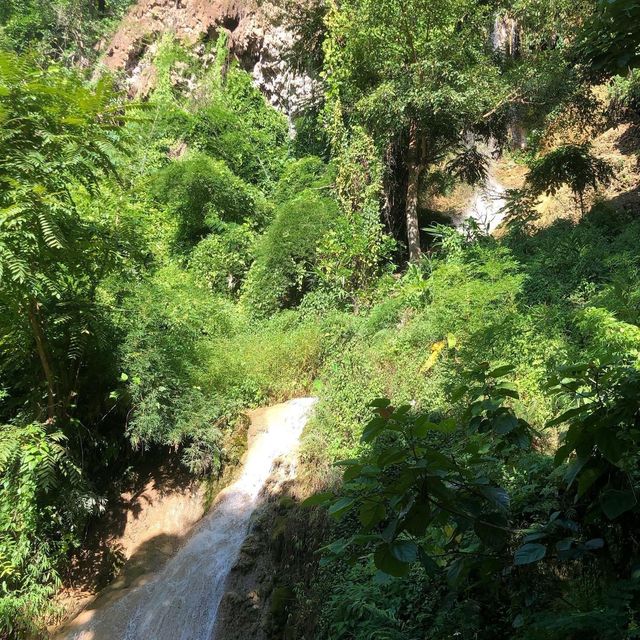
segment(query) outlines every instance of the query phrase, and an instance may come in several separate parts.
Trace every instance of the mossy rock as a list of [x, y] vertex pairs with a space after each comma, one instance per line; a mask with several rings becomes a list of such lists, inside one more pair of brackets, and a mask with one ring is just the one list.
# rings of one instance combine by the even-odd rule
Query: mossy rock
[[272, 631], [279, 631], [283, 629], [286, 623], [289, 613], [289, 605], [295, 601], [295, 595], [293, 591], [289, 586], [279, 585], [274, 588], [271, 597], [269, 611], [268, 625]]

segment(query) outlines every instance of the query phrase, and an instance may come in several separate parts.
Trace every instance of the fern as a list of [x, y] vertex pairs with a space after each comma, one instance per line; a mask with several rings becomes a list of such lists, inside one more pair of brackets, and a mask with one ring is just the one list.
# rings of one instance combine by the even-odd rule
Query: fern
[[[64, 522], [67, 517], [62, 509], [53, 505], [61, 502], [53, 495], [64, 487], [65, 493], [71, 493], [75, 502], [90, 502], [92, 496], [87, 491], [78, 467], [68, 455], [66, 437], [59, 431], [48, 432], [44, 425], [31, 424], [24, 426], [8, 425], [0, 426], [0, 636], [11, 631], [14, 624], [25, 628], [47, 609], [50, 595], [59, 587], [58, 565], [64, 558], [66, 549], [75, 543]], [[63, 525], [63, 531], [56, 531], [58, 523]]]

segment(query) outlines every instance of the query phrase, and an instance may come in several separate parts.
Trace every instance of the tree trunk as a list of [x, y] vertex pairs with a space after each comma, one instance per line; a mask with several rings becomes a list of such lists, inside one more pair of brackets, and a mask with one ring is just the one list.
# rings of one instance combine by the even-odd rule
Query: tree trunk
[[97, 0], [98, 12], [103, 15], [106, 11], [106, 0]]
[[410, 127], [409, 140], [408, 167], [408, 180], [406, 204], [407, 243], [410, 262], [415, 263], [421, 258], [421, 254], [420, 233], [418, 215], [418, 199], [419, 185], [422, 169], [422, 158], [420, 157], [417, 125], [413, 122]]
[[41, 363], [47, 386], [47, 412], [49, 421], [55, 419], [56, 411], [55, 412], [56, 395], [55, 391], [56, 385], [56, 380], [55, 376], [46, 345], [46, 341], [40, 320], [37, 302], [30, 298], [28, 306], [28, 314], [29, 320], [33, 333], [39, 358]]

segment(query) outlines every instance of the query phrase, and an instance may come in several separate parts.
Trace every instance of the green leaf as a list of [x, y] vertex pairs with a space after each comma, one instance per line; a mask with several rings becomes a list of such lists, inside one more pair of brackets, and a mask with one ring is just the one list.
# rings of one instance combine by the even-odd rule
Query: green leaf
[[613, 520], [634, 508], [637, 502], [633, 491], [610, 490], [603, 493], [600, 498], [600, 505], [604, 513], [609, 520]]
[[435, 430], [441, 433], [448, 434], [452, 433], [456, 430], [457, 426], [455, 419], [450, 418], [440, 422], [435, 425]]
[[375, 574], [373, 579], [373, 583], [380, 586], [387, 586], [393, 582], [393, 576], [378, 570]]
[[560, 466], [570, 455], [574, 449], [574, 447], [568, 444], [565, 444], [558, 448], [555, 454], [554, 458], [554, 462], [555, 466]]
[[504, 489], [500, 487], [486, 486], [480, 486], [479, 489], [483, 496], [490, 501], [502, 511], [508, 510], [510, 503], [510, 498], [508, 492]]
[[515, 399], [519, 399], [520, 395], [515, 386], [507, 383], [502, 383], [495, 388], [492, 395], [496, 397], [509, 397]]
[[369, 443], [373, 441], [381, 432], [387, 428], [387, 422], [382, 418], [378, 416], [372, 419], [366, 426], [363, 431], [361, 438], [362, 442]]
[[424, 457], [416, 462], [412, 467], [418, 469], [423, 468], [427, 468], [432, 471], [437, 470], [442, 470], [447, 471], [456, 469], [455, 463], [449, 458], [434, 448], [430, 447], [424, 449]]
[[397, 448], [392, 448], [382, 452], [379, 456], [377, 460], [378, 466], [382, 468], [397, 464], [403, 461], [408, 457], [408, 453], [405, 449]]
[[418, 547], [414, 542], [407, 540], [397, 540], [390, 543], [390, 550], [395, 559], [404, 563], [410, 564], [416, 561], [418, 554]]
[[377, 547], [374, 554], [374, 562], [376, 567], [382, 572], [395, 577], [404, 577], [409, 573], [410, 565], [396, 558], [392, 552], [389, 544], [384, 543]]
[[562, 414], [546, 423], [546, 427], [553, 427], [568, 421], [573, 418], [583, 413], [589, 409], [589, 405], [585, 404], [568, 410], [563, 413]]
[[571, 486], [582, 470], [589, 461], [589, 457], [578, 457], [570, 463], [565, 474], [565, 479], [567, 483], [567, 486]]
[[350, 510], [355, 503], [355, 498], [343, 497], [338, 500], [329, 507], [328, 512], [330, 515], [337, 519], [341, 518], [344, 514]]
[[482, 515], [479, 519], [474, 522], [474, 530], [476, 534], [484, 544], [494, 548], [500, 548], [504, 546], [507, 541], [509, 535], [508, 531], [503, 530], [508, 526], [508, 521], [503, 513], [491, 513]]
[[368, 407], [375, 408], [386, 408], [390, 406], [391, 405], [391, 401], [389, 399], [385, 398], [378, 398], [369, 403]]
[[453, 390], [451, 394], [451, 398], [454, 403], [462, 399], [468, 390], [468, 385], [460, 385]]
[[343, 481], [346, 483], [352, 481], [360, 475], [362, 471], [362, 465], [349, 465], [345, 470], [343, 477]]
[[606, 459], [614, 465], [617, 465], [625, 452], [625, 444], [618, 436], [618, 435], [609, 429], [603, 429], [598, 430], [596, 434], [596, 444]]
[[324, 505], [335, 497], [333, 493], [326, 492], [324, 493], [318, 493], [311, 496], [304, 500], [301, 504], [302, 507], [310, 507], [315, 506]]
[[516, 367], [513, 365], [505, 365], [498, 367], [487, 373], [487, 377], [492, 378], [499, 378], [504, 376], [514, 371]]
[[412, 535], [419, 537], [424, 536], [430, 520], [431, 510], [429, 503], [425, 502], [417, 502], [410, 509], [404, 519], [402, 525], [405, 530]]
[[363, 526], [368, 529], [382, 521], [386, 515], [386, 509], [385, 505], [382, 501], [371, 499], [366, 499], [360, 507], [359, 514], [360, 521]]
[[530, 564], [540, 561], [545, 557], [547, 549], [546, 546], [538, 543], [526, 543], [516, 551], [514, 555], [514, 564], [518, 566]]
[[525, 543], [532, 542], [546, 538], [548, 534], [546, 532], [540, 531], [536, 531], [538, 532], [533, 532], [527, 535], [523, 539]]
[[462, 577], [466, 568], [466, 564], [464, 558], [458, 558], [452, 562], [447, 571], [447, 580], [449, 584], [453, 587], [459, 584]]
[[601, 476], [605, 470], [605, 466], [587, 466], [582, 472], [579, 477], [577, 491], [577, 496], [582, 497]]
[[437, 425], [429, 420], [426, 416], [422, 416], [415, 421], [412, 430], [412, 434], [416, 437], [420, 438], [424, 438], [430, 431], [434, 431], [437, 429]]
[[439, 565], [426, 553], [422, 547], [418, 547], [418, 558], [426, 573], [431, 576], [435, 575], [440, 569]]
[[505, 435], [517, 428], [519, 423], [517, 418], [511, 414], [504, 414], [506, 415], [501, 415], [496, 418], [493, 423], [493, 427], [495, 431], [498, 435]]
[[333, 555], [342, 555], [353, 541], [349, 538], [340, 538], [332, 543], [323, 547], [318, 550], [322, 552], [327, 552]]
[[558, 541], [555, 546], [557, 554], [557, 556], [560, 561], [564, 561], [573, 559], [577, 556], [576, 549], [573, 548], [574, 540], [570, 538], [566, 538]]
[[585, 548], [591, 551], [600, 549], [604, 547], [606, 542], [601, 538], [597, 538], [589, 540], [585, 544]]

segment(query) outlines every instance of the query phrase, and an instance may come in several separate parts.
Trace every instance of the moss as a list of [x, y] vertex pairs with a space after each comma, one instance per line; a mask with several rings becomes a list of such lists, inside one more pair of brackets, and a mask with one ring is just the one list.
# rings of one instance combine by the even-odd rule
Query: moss
[[290, 586], [279, 585], [274, 588], [271, 596], [267, 626], [272, 636], [283, 631], [285, 627], [289, 613], [290, 604], [295, 602], [295, 595]]

